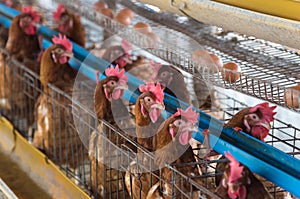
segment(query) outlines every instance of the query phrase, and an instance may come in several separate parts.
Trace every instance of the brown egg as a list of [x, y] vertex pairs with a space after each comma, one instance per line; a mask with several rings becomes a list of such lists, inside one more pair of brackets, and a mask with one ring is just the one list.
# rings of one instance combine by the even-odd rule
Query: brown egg
[[149, 24], [141, 22], [136, 23], [133, 27], [133, 29], [134, 29], [140, 32], [145, 34], [153, 31], [152, 30], [152, 29]]
[[100, 12], [104, 15], [110, 18], [113, 18], [113, 11], [111, 9], [107, 8], [103, 8], [103, 10], [102, 8]]
[[295, 108], [299, 108], [299, 103], [300, 87], [300, 82], [298, 85], [290, 88], [285, 91], [285, 98], [287, 106]]
[[102, 9], [106, 9], [109, 7], [103, 2], [97, 2], [93, 5], [93, 9], [99, 12], [101, 12]]
[[[239, 65], [233, 62], [230, 62], [223, 65], [223, 67], [225, 69], [229, 69], [229, 70], [222, 70], [222, 76], [225, 81], [232, 83], [236, 82], [240, 77], [240, 75], [241, 69]], [[230, 69], [232, 71], [229, 71]]]
[[210, 68], [209, 72], [217, 72], [223, 67], [223, 63], [221, 59], [216, 55], [209, 52], [205, 50], [196, 50], [192, 55], [192, 57], [196, 64], [199, 64], [210, 67], [211, 69]]
[[120, 10], [118, 14], [123, 15], [129, 16], [132, 21], [134, 17], [134, 12], [128, 8], [123, 8], [125, 9]]
[[149, 32], [144, 34], [148, 36], [147, 37], [151, 38], [150, 42], [148, 39], [145, 41], [145, 46], [142, 47], [149, 48], [156, 48], [158, 47], [158, 43], [162, 42], [161, 41], [159, 37], [154, 33], [153, 32]]
[[118, 13], [116, 17], [115, 15], [115, 20], [122, 24], [126, 26], [129, 26], [130, 25], [132, 21], [131, 17], [123, 13]]

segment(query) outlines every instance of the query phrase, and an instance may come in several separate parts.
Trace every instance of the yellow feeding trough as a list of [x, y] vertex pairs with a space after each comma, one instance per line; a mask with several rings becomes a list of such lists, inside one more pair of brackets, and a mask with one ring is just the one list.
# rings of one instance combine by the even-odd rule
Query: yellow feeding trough
[[[82, 199], [86, 199], [91, 198], [77, 186], [60, 171], [58, 167], [51, 162], [47, 157], [35, 148], [29, 144], [27, 140], [22, 137], [18, 132], [14, 130], [12, 124], [2, 117], [0, 117], [0, 152], [10, 159], [13, 164], [18, 166], [28, 175], [30, 179], [49, 195], [52, 198], [63, 199], [61, 198], [68, 199], [75, 198]], [[6, 173], [14, 170], [15, 166], [8, 166]], [[35, 193], [36, 189], [33, 188], [29, 191]], [[35, 194], [33, 198], [39, 198]], [[25, 181], [23, 185], [27, 185]], [[20, 198], [26, 198], [25, 196]]]

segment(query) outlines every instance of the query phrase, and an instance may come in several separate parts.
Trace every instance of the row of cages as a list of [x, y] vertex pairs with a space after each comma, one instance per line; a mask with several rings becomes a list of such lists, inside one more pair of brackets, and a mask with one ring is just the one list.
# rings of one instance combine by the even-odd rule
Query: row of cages
[[[154, 156], [136, 142], [130, 135], [135, 130], [134, 115], [131, 111], [134, 105], [127, 102], [130, 119], [121, 130], [112, 125], [107, 121], [99, 121], [96, 117], [94, 109], [94, 92], [96, 83], [82, 75], [77, 76], [75, 84], [53, 85], [49, 84], [46, 93], [39, 80], [39, 75], [30, 70], [26, 63], [21, 63], [11, 58], [4, 48], [0, 49], [7, 64], [2, 67], [4, 72], [1, 76], [0, 105], [1, 115], [7, 117], [29, 142], [43, 152], [75, 183], [94, 198], [145, 198], [144, 189], [159, 187], [160, 191], [167, 194], [169, 198], [219, 198], [215, 193], [218, 179], [223, 176], [223, 171], [217, 169], [217, 165], [229, 160], [215, 156], [209, 160], [203, 158], [208, 149], [199, 143], [192, 149], [195, 157], [194, 161], [174, 164], [167, 164], [165, 168], [156, 169]], [[231, 88], [285, 106], [286, 88], [298, 82], [295, 76], [289, 83], [281, 74], [281, 65], [275, 68], [274, 63], [293, 63], [293, 67], [289, 71], [296, 69], [299, 64], [299, 56], [293, 52], [255, 39], [244, 37], [234, 46], [226, 41], [221, 45], [215, 45], [225, 38], [219, 35], [212, 37], [204, 34], [202, 44], [205, 48], [221, 57], [226, 62], [232, 60], [242, 65], [243, 71], [240, 80], [233, 82], [226, 82], [222, 79], [221, 72], [212, 73], [210, 68], [201, 66], [197, 72], [194, 68], [185, 49], [177, 46], [165, 46], [165, 43], [157, 43], [135, 31], [126, 29], [118, 23], [98, 13], [92, 12], [90, 2], [81, 2], [81, 6], [65, 1], [57, 1], [66, 5], [84, 17], [83, 21], [87, 34], [87, 44], [93, 54], [98, 50], [94, 43], [100, 43], [99, 31], [115, 33], [120, 29], [125, 30], [118, 35], [138, 46], [157, 47], [145, 49], [149, 52], [189, 73], [186, 78], [192, 85], [195, 80], [190, 74], [196, 75], [200, 72], [205, 80], [227, 88]], [[300, 130], [286, 121], [275, 119], [269, 134], [265, 142], [298, 159], [300, 158]], [[225, 89], [216, 89], [216, 95], [215, 99], [219, 105], [205, 112], [225, 122], [240, 110], [248, 105], [227, 94]], [[269, 193], [275, 198], [292, 198], [291, 194], [283, 189], [255, 174], [258, 179], [263, 182]], [[159, 25], [137, 15], [135, 21], [145, 21], [162, 31], [161, 38], [170, 33], [167, 27]], [[179, 32], [170, 30], [175, 38], [181, 39], [185, 44], [184, 48], [189, 48], [193, 45]], [[182, 172], [184, 167], [191, 167], [198, 168], [199, 175], [189, 176]], [[43, 8], [42, 3], [38, 2], [39, 9], [45, 13], [46, 19], [53, 9]], [[258, 57], [245, 61], [243, 57], [245, 53]], [[142, 157], [136, 155], [135, 150], [144, 152]], [[166, 172], [171, 180], [166, 180]], [[267, 66], [260, 69], [260, 65]], [[264, 56], [259, 55], [264, 52]], [[124, 7], [120, 6], [118, 10]]]
[[[217, 165], [228, 160], [221, 158], [217, 155], [210, 159], [202, 159], [207, 150], [200, 142], [193, 150], [195, 157], [195, 161], [170, 164], [163, 168], [155, 169], [153, 154], [149, 153], [133, 139], [128, 132], [135, 129], [135, 125], [128, 125], [122, 131], [106, 121], [98, 121], [94, 112], [93, 94], [96, 83], [80, 75], [74, 84], [57, 86], [48, 85], [48, 91], [44, 92], [39, 80], [39, 76], [29, 69], [23, 64], [7, 56], [6, 73], [1, 74], [2, 83], [9, 86], [13, 81], [15, 85], [6, 92], [1, 92], [1, 115], [7, 117], [29, 142], [43, 152], [75, 183], [94, 198], [145, 198], [143, 191], [148, 187], [160, 187], [162, 192], [168, 192], [168, 198], [219, 198], [215, 193], [217, 179], [222, 176], [223, 171], [217, 169]], [[300, 150], [297, 146], [300, 138], [300, 130], [282, 121], [276, 119], [272, 124], [272, 128], [266, 140], [268, 144], [280, 149], [298, 159]], [[221, 120], [226, 121], [247, 105], [217, 90], [216, 99], [221, 105], [207, 112]], [[290, 194], [281, 188], [257, 175], [274, 198], [290, 198]], [[192, 177], [182, 173], [182, 168], [195, 167], [199, 169], [199, 174]], [[145, 152], [142, 157], [135, 154], [136, 149]], [[166, 173], [172, 177], [166, 180]], [[71, 88], [64, 91], [60, 88]], [[111, 142], [112, 136], [115, 141]], [[131, 114], [132, 120], [135, 117]]]

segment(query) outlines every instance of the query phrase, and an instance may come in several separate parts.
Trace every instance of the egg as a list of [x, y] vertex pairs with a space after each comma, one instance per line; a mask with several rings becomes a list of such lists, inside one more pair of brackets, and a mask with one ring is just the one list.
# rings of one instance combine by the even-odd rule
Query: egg
[[134, 17], [134, 12], [128, 8], [123, 8], [125, 9], [120, 10], [118, 14], [122, 15], [129, 16], [132, 21]]
[[101, 12], [102, 9], [107, 9], [108, 8], [107, 4], [106, 4], [103, 2], [97, 2], [93, 5], [93, 9], [99, 12]]
[[[156, 34], [152, 32], [149, 32], [144, 35], [146, 35], [152, 39], [151, 41], [146, 41], [148, 42], [145, 47], [154, 48], [155, 48], [159, 45], [156, 44], [161, 42], [161, 40]], [[153, 42], [154, 41], [156, 42]]]
[[100, 12], [104, 15], [110, 18], [113, 18], [113, 11], [111, 9], [107, 8], [103, 8], [103, 10], [102, 8]]
[[[222, 70], [222, 76], [225, 81], [232, 83], [236, 82], [238, 79], [239, 81], [241, 69], [239, 65], [233, 62], [230, 62], [223, 65], [223, 67], [225, 69], [229, 69], [229, 70]], [[232, 71], [229, 71], [230, 69]]]
[[130, 25], [132, 21], [131, 17], [123, 13], [118, 13], [116, 17], [115, 15], [115, 20], [122, 24], [126, 26], [129, 26]]
[[209, 52], [205, 50], [197, 50], [193, 52], [192, 57], [196, 64], [200, 64], [205, 66], [210, 67], [209, 73], [210, 72], [217, 72], [223, 67], [223, 63], [221, 59], [216, 55]]
[[145, 34], [153, 31], [152, 30], [152, 29], [149, 24], [141, 22], [137, 22], [133, 27], [133, 29], [134, 29], [140, 32]]
[[285, 94], [285, 98], [287, 106], [295, 108], [299, 108], [299, 103], [300, 87], [300, 82], [299, 84], [295, 86], [288, 89], [286, 89]]

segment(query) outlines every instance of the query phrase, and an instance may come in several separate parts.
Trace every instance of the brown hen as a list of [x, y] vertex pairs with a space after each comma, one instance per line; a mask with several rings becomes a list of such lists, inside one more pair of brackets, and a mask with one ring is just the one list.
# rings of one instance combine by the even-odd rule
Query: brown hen
[[223, 175], [216, 180], [216, 184], [217, 188], [215, 193], [222, 198], [227, 199], [235, 198], [244, 199], [271, 199], [273, 198], [268, 192], [264, 186], [254, 175], [247, 167], [239, 163], [230, 153], [226, 153], [226, 157], [231, 161], [229, 162], [219, 162], [216, 168], [218, 172], [223, 171]]
[[[163, 98], [164, 98], [164, 94], [160, 84], [150, 83], [144, 85], [140, 85], [139, 89], [142, 93], [138, 98], [136, 102], [135, 108], [136, 126], [136, 132], [137, 140], [138, 144], [144, 148], [148, 152], [153, 152], [155, 149], [155, 142], [156, 137], [155, 135], [164, 119], [161, 116], [161, 110], [164, 109]], [[137, 160], [131, 163], [130, 167], [128, 172], [126, 172], [125, 179], [126, 187], [132, 198], [145, 198], [151, 186], [157, 182], [157, 178], [152, 174], [151, 175], [153, 163], [149, 157], [142, 149], [138, 149]], [[152, 172], [157, 175], [156, 171]]]
[[[96, 116], [100, 123], [98, 126], [98, 132], [95, 131], [91, 133], [89, 144], [89, 155], [91, 163], [92, 173], [92, 189], [94, 193], [98, 193], [100, 198], [108, 198], [110, 197], [115, 198], [122, 197], [128, 198], [129, 196], [122, 180], [125, 174], [126, 173], [122, 171], [121, 164], [126, 167], [130, 164], [124, 162], [120, 162], [121, 149], [122, 150], [126, 149], [122, 146], [125, 145], [130, 151], [135, 152], [136, 150], [134, 146], [121, 136], [107, 127], [102, 121], [104, 120], [112, 125], [119, 130], [129, 128], [131, 120], [127, 109], [122, 102], [121, 98], [127, 86], [128, 77], [124, 74], [124, 70], [119, 70], [118, 65], [115, 69], [112, 66], [105, 71], [107, 77], [97, 84], [94, 97]], [[105, 148], [110, 150], [106, 151], [105, 152]]]
[[[160, 168], [162, 168], [161, 175], [161, 182], [157, 182], [157, 184], [153, 186], [148, 193], [147, 199], [162, 198], [181, 198], [179, 189], [185, 193], [190, 193], [195, 197], [197, 189], [195, 187], [191, 187], [191, 184], [187, 180], [180, 181], [182, 180], [180, 174], [176, 177], [172, 176], [172, 171], [168, 168], [163, 168], [166, 164], [175, 164], [178, 171], [185, 176], [192, 178], [196, 176], [200, 176], [197, 165], [195, 164], [188, 164], [191, 163], [195, 163], [196, 162], [193, 151], [189, 143], [191, 136], [193, 131], [197, 131], [198, 129], [196, 125], [198, 118], [198, 114], [192, 111], [192, 107], [190, 107], [184, 111], [181, 109], [166, 121], [165, 121], [161, 130], [157, 133], [155, 159], [155, 163], [159, 165]], [[203, 185], [202, 179], [198, 178], [192, 179], [200, 185]], [[185, 163], [187, 164], [184, 167], [179, 165]], [[177, 179], [175, 181], [172, 179]]]
[[[34, 134], [33, 145], [38, 148], [44, 151], [49, 158], [52, 159], [58, 165], [67, 164], [73, 168], [77, 167], [79, 163], [78, 157], [76, 156], [78, 151], [81, 146], [81, 142], [78, 135], [72, 128], [73, 121], [69, 107], [71, 103], [72, 89], [76, 77], [77, 71], [74, 69], [67, 63], [72, 55], [72, 43], [64, 37], [61, 36], [53, 38], [54, 44], [43, 53], [41, 64], [40, 79], [43, 86], [43, 92], [39, 97], [36, 105], [37, 113], [36, 117], [37, 123], [37, 128]], [[47, 85], [51, 83], [51, 87]], [[54, 87], [57, 90], [53, 90]]]
[[[30, 7], [23, 7], [23, 12], [14, 18], [9, 29], [9, 36], [5, 48], [10, 55], [9, 60], [6, 54], [2, 53], [0, 56], [0, 88], [1, 108], [9, 114], [13, 114], [13, 117], [19, 119], [25, 119], [28, 126], [33, 122], [33, 113], [35, 98], [32, 87], [26, 95], [24, 90], [25, 86], [25, 77], [32, 73], [39, 73], [39, 64], [36, 60], [40, 51], [37, 34], [36, 23], [39, 23], [41, 19], [37, 12], [36, 12]], [[9, 61], [13, 59], [22, 62], [26, 68], [19, 69], [21, 68], [13, 63]], [[36, 83], [35, 87], [38, 87], [38, 83]]]
[[53, 14], [53, 19], [57, 26], [55, 30], [65, 35], [70, 39], [79, 45], [83, 47], [85, 47], [86, 39], [86, 33], [84, 28], [81, 22], [80, 16], [76, 15], [75, 13], [71, 13], [70, 11], [66, 9], [64, 5], [60, 4], [59, 4], [56, 10]]

